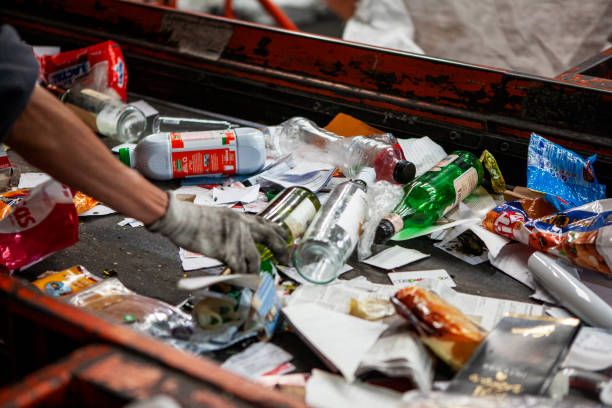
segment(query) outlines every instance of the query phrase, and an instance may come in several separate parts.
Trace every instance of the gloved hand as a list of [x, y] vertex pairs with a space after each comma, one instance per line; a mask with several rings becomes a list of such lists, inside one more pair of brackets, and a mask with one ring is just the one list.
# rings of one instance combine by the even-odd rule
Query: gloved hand
[[260, 243], [271, 249], [278, 261], [282, 264], [288, 264], [287, 233], [279, 226], [271, 223], [260, 217], [241, 214], [225, 207], [198, 206], [192, 203], [179, 200], [169, 192], [169, 205], [166, 213], [161, 219], [146, 227], [152, 232], [159, 232], [181, 247], [225, 262], [234, 273], [258, 273], [260, 265], [260, 255], [254, 243]]

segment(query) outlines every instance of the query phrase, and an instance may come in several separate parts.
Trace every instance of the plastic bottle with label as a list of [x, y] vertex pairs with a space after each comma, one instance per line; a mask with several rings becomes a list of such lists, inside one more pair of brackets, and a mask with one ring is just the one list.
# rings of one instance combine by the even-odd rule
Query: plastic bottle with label
[[[288, 236], [287, 244], [291, 247], [297, 238], [301, 237], [321, 206], [317, 196], [307, 188], [296, 186], [284, 189], [280, 194], [276, 195], [267, 207], [257, 215], [267, 220], [279, 225], [287, 232]], [[258, 243], [258, 248], [261, 254], [261, 260], [265, 261], [273, 257], [273, 253], [267, 248]]]
[[377, 229], [375, 239], [375, 243], [384, 243], [398, 232], [408, 228], [421, 228], [432, 224], [463, 200], [482, 182], [483, 172], [482, 164], [474, 154], [466, 151], [455, 151], [438, 163], [431, 169], [403, 188], [405, 192], [402, 200], [391, 213], [383, 217]]
[[302, 156], [306, 159], [326, 163], [340, 168], [346, 177], [354, 177], [363, 167], [372, 167], [375, 171], [376, 179], [405, 184], [414, 179], [416, 168], [414, 164], [404, 159], [403, 153], [394, 136], [390, 134], [377, 135], [370, 137], [362, 136], [342, 137], [317, 126], [314, 122], [302, 117], [294, 117], [276, 126], [265, 128], [264, 132], [268, 149], [272, 155], [281, 155], [289, 153], [294, 153]]
[[59, 99], [94, 131], [124, 143], [137, 141], [142, 135], [146, 128], [147, 121], [142, 111], [136, 107], [122, 102], [107, 95], [89, 88], [64, 90], [48, 84], [46, 88], [56, 95]]
[[242, 127], [243, 128], [178, 133], [156, 133], [148, 136], [141, 140], [134, 149], [122, 147], [119, 151], [119, 158], [125, 164], [136, 169], [146, 177], [158, 180], [165, 180], [195, 176], [210, 175], [251, 174], [263, 169], [266, 158], [265, 142], [262, 132], [254, 128]]
[[340, 270], [357, 245], [367, 213], [367, 201], [366, 197], [367, 185], [375, 181], [375, 173], [372, 168], [366, 167], [353, 179], [343, 183], [334, 188], [329, 197], [308, 228], [296, 250], [294, 257], [294, 264], [300, 274], [310, 282], [321, 284], [329, 283], [336, 278]]

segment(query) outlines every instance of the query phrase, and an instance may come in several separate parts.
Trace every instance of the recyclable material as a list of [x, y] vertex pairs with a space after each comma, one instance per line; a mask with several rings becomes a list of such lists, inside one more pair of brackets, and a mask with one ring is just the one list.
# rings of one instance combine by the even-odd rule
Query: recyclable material
[[528, 258], [528, 267], [537, 282], [563, 306], [590, 325], [608, 329], [612, 329], [612, 307], [594, 292], [578, 279], [571, 274], [566, 268], [554, 259], [540, 252], [535, 252]]
[[[21, 201], [25, 197], [30, 194], [31, 188], [25, 188], [23, 189], [13, 190], [8, 192], [0, 193], [0, 221], [14, 209]], [[73, 201], [78, 215], [79, 215], [91, 209], [100, 203], [98, 201], [81, 192], [77, 192], [74, 194]]]
[[336, 278], [341, 268], [355, 248], [361, 234], [367, 210], [366, 194], [368, 184], [373, 183], [375, 177], [373, 169], [366, 167], [354, 179], [341, 184], [334, 188], [329, 197], [308, 228], [294, 254], [294, 264], [300, 274], [310, 282], [322, 284], [328, 283]]
[[350, 309], [349, 314], [366, 320], [379, 320], [392, 315], [395, 314], [395, 309], [389, 300], [378, 298], [368, 298], [360, 301], [351, 297], [350, 304]]
[[134, 149], [124, 148], [119, 150], [120, 160], [125, 164], [136, 169], [148, 178], [159, 180], [165, 180], [205, 175], [253, 174], [257, 172], [263, 168], [266, 158], [266, 149], [263, 135], [258, 129], [243, 127], [233, 129], [178, 133], [156, 133], [148, 136], [141, 140]]
[[547, 199], [560, 211], [568, 209], [606, 198], [605, 186], [598, 183], [592, 166], [598, 156], [594, 155], [585, 160], [577, 154], [547, 140], [532, 132], [528, 152], [527, 183], [528, 188], [547, 193]]
[[346, 177], [355, 177], [363, 167], [372, 167], [375, 171], [377, 180], [385, 180], [405, 184], [413, 179], [416, 171], [414, 164], [403, 159], [403, 154], [394, 137], [389, 134], [376, 137], [357, 136], [349, 137], [342, 137], [319, 127], [310, 120], [300, 117], [294, 117], [276, 127], [265, 128], [266, 144], [270, 152], [276, 152], [278, 156], [290, 153], [300, 156], [308, 160], [327, 163], [340, 168]]
[[[257, 215], [263, 218], [279, 225], [287, 232], [288, 236], [287, 245], [292, 246], [297, 238], [301, 237], [321, 206], [319, 200], [315, 194], [306, 188], [302, 187], [289, 187], [274, 197], [265, 209]], [[261, 260], [264, 261], [271, 259], [273, 255], [272, 251], [260, 244], [258, 248], [261, 254]]]
[[66, 297], [74, 294], [101, 281], [101, 279], [91, 273], [81, 265], [77, 265], [58, 272], [47, 272], [39, 276], [32, 284], [37, 287], [43, 292], [51, 296]]
[[541, 198], [530, 200], [523, 200], [507, 202], [488, 212], [482, 223], [485, 228], [500, 235], [511, 238], [535, 249], [566, 259], [573, 264], [600, 272], [607, 276], [612, 276], [611, 266], [612, 252], [612, 199], [600, 200], [562, 212], [554, 213], [554, 209], [548, 202]]
[[488, 150], [484, 150], [480, 157], [480, 160], [488, 176], [483, 182], [483, 186], [484, 185], [493, 193], [498, 194], [502, 194], [506, 189], [506, 184], [498, 164], [495, 158]]
[[147, 123], [144, 113], [135, 106], [127, 104], [118, 99], [93, 89], [88, 88], [61, 90], [48, 85], [47, 89], [51, 91], [77, 116], [89, 127], [94, 131], [102, 135], [113, 138], [122, 143], [129, 143], [136, 142], [146, 129]]
[[239, 320], [240, 317], [237, 311], [239, 304], [235, 298], [230, 296], [220, 294], [213, 292], [207, 292], [205, 296], [194, 305], [192, 315], [198, 325], [204, 329], [216, 329], [226, 322]]
[[419, 334], [421, 341], [454, 370], [461, 368], [468, 360], [474, 351], [486, 336], [486, 331], [472, 321], [459, 310], [434, 293], [417, 286], [410, 286], [399, 291], [391, 299], [398, 313], [409, 321], [415, 328]]
[[112, 41], [107, 41], [80, 49], [68, 51], [52, 55], [46, 55], [39, 58], [40, 68], [40, 76], [46, 83], [67, 89], [72, 88], [78, 89], [87, 88], [110, 95], [125, 102], [127, 98], [127, 85], [128, 75], [122, 52], [118, 44]]
[[511, 315], [503, 318], [477, 349], [469, 360], [457, 374], [447, 389], [448, 392], [463, 393], [475, 396], [513, 396], [525, 394], [532, 394], [536, 395], [544, 393], [557, 368], [563, 359], [578, 328], [580, 321], [574, 318], [560, 319], [545, 317], [531, 317]]
[[78, 220], [70, 188], [53, 180], [50, 180], [32, 189], [30, 193], [19, 202], [7, 216], [0, 221], [0, 267], [9, 271], [25, 268], [55, 252], [78, 242]]
[[11, 177], [13, 173], [13, 169], [10, 162], [4, 146], [0, 143], [0, 191], [8, 186], [10, 182]]
[[483, 176], [483, 170], [482, 165], [476, 156], [466, 151], [457, 151], [452, 153], [423, 175], [404, 187], [404, 197], [391, 213], [383, 217], [377, 229], [375, 243], [383, 243], [390, 239], [400, 240], [409, 235], [417, 229], [431, 225], [465, 199], [481, 183]]

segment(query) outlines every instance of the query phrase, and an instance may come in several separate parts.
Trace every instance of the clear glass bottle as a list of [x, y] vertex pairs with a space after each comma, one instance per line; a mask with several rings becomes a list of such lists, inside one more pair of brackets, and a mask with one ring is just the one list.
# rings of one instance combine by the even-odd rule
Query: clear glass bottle
[[[397, 233], [427, 226], [434, 223], [464, 199], [482, 182], [483, 170], [482, 164], [474, 154], [466, 151], [455, 151], [438, 163], [431, 169], [404, 187], [405, 194], [402, 200], [391, 213], [382, 218], [376, 232], [375, 242], [384, 243]], [[396, 238], [401, 239], [401, 235]]]
[[[257, 215], [263, 218], [279, 225], [288, 233], [289, 237], [287, 244], [292, 246], [296, 238], [301, 237], [319, 209], [321, 205], [316, 194], [306, 188], [295, 186], [287, 188], [275, 197], [265, 209]], [[261, 260], [264, 261], [271, 259], [274, 255], [269, 249], [258, 243], [258, 248], [261, 254]]]
[[70, 89], [63, 92], [59, 95], [60, 100], [68, 107], [93, 130], [101, 134], [115, 139], [123, 143], [137, 141], [145, 131], [147, 123], [146, 118], [142, 111], [136, 107], [122, 102], [109, 96], [91, 89], [84, 88], [82, 89]]
[[360, 136], [342, 137], [317, 126], [314, 122], [302, 117], [294, 117], [277, 126], [264, 129], [264, 135], [266, 139], [266, 146], [271, 155], [282, 155], [294, 152], [309, 160], [327, 163], [340, 168], [347, 177], [355, 177], [363, 167], [374, 167], [377, 180], [385, 180], [401, 184], [405, 184], [414, 179], [416, 169], [413, 163], [403, 159], [403, 155], [392, 134], [377, 135], [372, 137]]
[[300, 274], [310, 282], [321, 284], [329, 283], [337, 277], [339, 271], [355, 248], [362, 231], [367, 212], [367, 203], [366, 199], [367, 185], [373, 182], [376, 174], [372, 168], [366, 167], [353, 179], [341, 184], [334, 188], [325, 204], [315, 217], [297, 248], [294, 257], [294, 264]]

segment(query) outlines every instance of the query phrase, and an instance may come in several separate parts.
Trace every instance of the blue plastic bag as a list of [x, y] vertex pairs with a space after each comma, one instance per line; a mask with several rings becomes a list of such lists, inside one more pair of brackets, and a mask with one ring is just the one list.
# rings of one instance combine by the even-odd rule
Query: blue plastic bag
[[561, 211], [601, 199], [606, 199], [606, 186], [598, 183], [592, 167], [593, 163], [596, 159], [596, 154], [586, 159], [573, 152], [532, 133], [528, 151], [527, 184], [528, 188], [546, 193], [546, 199], [556, 208]]

